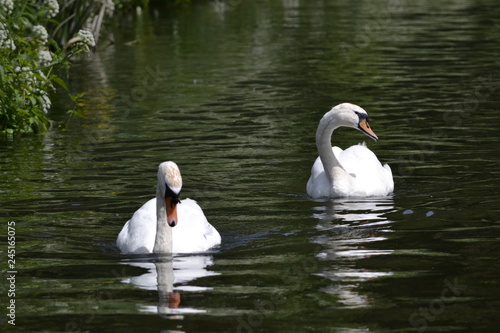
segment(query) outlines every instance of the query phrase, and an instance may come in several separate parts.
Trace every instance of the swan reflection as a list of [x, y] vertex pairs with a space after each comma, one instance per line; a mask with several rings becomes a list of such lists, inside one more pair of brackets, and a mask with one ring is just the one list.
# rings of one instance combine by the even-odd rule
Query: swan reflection
[[175, 255], [173, 256], [165, 256], [154, 258], [149, 257], [146, 261], [128, 261], [124, 264], [145, 269], [149, 271], [141, 275], [122, 280], [123, 283], [130, 283], [139, 288], [147, 290], [155, 290], [158, 292], [159, 300], [158, 306], [140, 305], [140, 311], [158, 313], [160, 316], [171, 319], [183, 319], [183, 314], [206, 312], [206, 310], [182, 307], [181, 291], [204, 291], [212, 288], [195, 285], [191, 285], [188, 283], [199, 278], [209, 276], [218, 275], [220, 274], [206, 269], [213, 264], [213, 259], [211, 255], [191, 255], [181, 256]]
[[324, 292], [336, 295], [341, 306], [350, 308], [363, 307], [370, 305], [370, 300], [367, 296], [359, 294], [356, 290], [361, 282], [380, 277], [392, 275], [392, 272], [384, 272], [366, 268], [356, 263], [357, 260], [376, 256], [393, 254], [394, 250], [387, 249], [381, 249], [373, 244], [387, 239], [386, 234], [392, 232], [391, 227], [392, 222], [387, 218], [386, 214], [395, 210], [392, 197], [382, 198], [341, 198], [322, 202], [316, 207], [313, 216], [319, 221], [316, 227], [321, 235], [314, 238], [314, 242], [322, 246], [322, 251], [317, 255], [319, 260], [331, 261], [332, 264], [318, 274], [334, 282], [321, 290]]

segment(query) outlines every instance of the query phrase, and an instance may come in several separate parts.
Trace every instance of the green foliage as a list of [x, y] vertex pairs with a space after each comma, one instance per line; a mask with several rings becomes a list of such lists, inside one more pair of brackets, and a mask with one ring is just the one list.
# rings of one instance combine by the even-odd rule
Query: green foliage
[[[53, 18], [58, 12], [58, 3], [54, 0], [37, 1], [33, 0], [22, 1], [0, 0], [0, 133], [35, 133], [47, 130], [49, 123], [47, 114], [51, 106], [49, 94], [54, 88], [54, 83], [66, 87], [64, 83], [54, 72], [55, 66], [69, 66], [69, 57], [86, 50], [94, 41], [82, 38], [76, 40], [72, 48], [65, 53], [54, 40], [50, 38], [45, 27], [48, 22], [54, 22]], [[88, 37], [84, 33], [82, 37]]]
[[[66, 1], [48, 0], [0, 0], [0, 133], [35, 133], [47, 130], [49, 123], [47, 114], [52, 104], [49, 95], [56, 84], [67, 90], [66, 83], [55, 74], [55, 68], [68, 68], [70, 64], [69, 58], [77, 53], [88, 52], [90, 47], [94, 47], [97, 41], [104, 21], [112, 17], [116, 7], [124, 10], [147, 4], [148, 0], [70, 0]], [[82, 95], [71, 96], [75, 105], [81, 104]], [[77, 109], [68, 111], [69, 117], [79, 116]]]
[[68, 122], [68, 124], [71, 118], [71, 117], [75, 116], [79, 118], [83, 118], [82, 110], [78, 107], [84, 104], [84, 93], [79, 93], [77, 94], [70, 94], [70, 97], [73, 103], [76, 107], [75, 109], [71, 109], [67, 111], [68, 116], [69, 114]]
[[[67, 45], [70, 39], [74, 37], [77, 32], [83, 27], [89, 25], [88, 23], [98, 16], [102, 7], [106, 8], [106, 5], [114, 6], [112, 1], [79, 0], [63, 1], [59, 13], [56, 17], [56, 21], [49, 22], [48, 28], [51, 33], [51, 37], [61, 45]], [[96, 36], [93, 24], [92, 27], [87, 28]], [[106, 13], [106, 9], [102, 10]], [[110, 9], [108, 9], [109, 14]]]
[[61, 45], [67, 45], [73, 36], [83, 27], [89, 30], [94, 35], [96, 42], [98, 41], [103, 25], [111, 20], [116, 10], [125, 11], [141, 7], [147, 6], [149, 0], [70, 0], [68, 1], [62, 1], [59, 13], [53, 22], [49, 22], [48, 29], [51, 33], [51, 37]]

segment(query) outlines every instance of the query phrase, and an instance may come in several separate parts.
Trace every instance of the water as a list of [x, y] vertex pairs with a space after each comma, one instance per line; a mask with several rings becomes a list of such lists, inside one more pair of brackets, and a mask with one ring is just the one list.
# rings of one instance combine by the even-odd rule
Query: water
[[[86, 92], [85, 120], [71, 119], [65, 131], [57, 128], [65, 118], [63, 101], [53, 113], [54, 129], [43, 136], [1, 139], [0, 154], [2, 231], [14, 220], [16, 231], [16, 328], [9, 326], [5, 315], [0, 322], [3, 329], [19, 332], [386, 332], [496, 332], [500, 299], [498, 251], [500, 235], [497, 187], [500, 159], [498, 153], [499, 47], [497, 30], [500, 14], [494, 1], [453, 1], [446, 4], [382, 1], [355, 4], [331, 1], [195, 2], [187, 7], [153, 4], [149, 10], [126, 19], [115, 31], [116, 43], [96, 53], [92, 58], [76, 60], [71, 89]], [[157, 164], [170, 158], [179, 164], [185, 181], [182, 196], [196, 199], [223, 238], [222, 246], [206, 254], [169, 258], [121, 256], [113, 243], [123, 224], [142, 203], [154, 196]], [[356, 131], [340, 128], [331, 142], [343, 148], [364, 140], [383, 162], [391, 164], [395, 178], [395, 193], [392, 197], [371, 199], [308, 200], [304, 190], [316, 152], [313, 136], [320, 117], [334, 105], [345, 100], [360, 105], [369, 112], [372, 125], [380, 140], [376, 143]], [[7, 279], [2, 277], [2, 308], [9, 304]], [[1, 243], [4, 263], [8, 246], [4, 238]], [[157, 270], [162, 278], [158, 289]]]

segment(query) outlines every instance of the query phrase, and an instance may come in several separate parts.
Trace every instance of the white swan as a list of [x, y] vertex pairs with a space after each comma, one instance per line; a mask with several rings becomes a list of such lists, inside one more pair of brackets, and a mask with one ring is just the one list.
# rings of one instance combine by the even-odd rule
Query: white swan
[[116, 242], [119, 249], [124, 253], [140, 254], [145, 253], [188, 253], [205, 251], [221, 242], [220, 234], [207, 220], [201, 208], [194, 200], [188, 199], [179, 200], [179, 195], [182, 185], [182, 179], [178, 166], [173, 162], [169, 161], [159, 164], [158, 175], [157, 196], [147, 202], [133, 214], [132, 218], [125, 224], [118, 236]]
[[344, 103], [336, 106], [326, 113], [320, 121], [316, 134], [316, 143], [319, 155], [311, 170], [311, 175], [307, 184], [307, 193], [311, 198], [330, 197], [352, 197], [385, 196], [393, 192], [394, 186], [391, 168], [386, 164], [382, 166], [376, 155], [363, 144], [354, 145], [345, 150], [331, 146], [331, 137], [334, 130], [342, 126], [358, 129], [373, 139], [379, 140], [368, 124], [368, 116], [365, 110], [355, 104]]

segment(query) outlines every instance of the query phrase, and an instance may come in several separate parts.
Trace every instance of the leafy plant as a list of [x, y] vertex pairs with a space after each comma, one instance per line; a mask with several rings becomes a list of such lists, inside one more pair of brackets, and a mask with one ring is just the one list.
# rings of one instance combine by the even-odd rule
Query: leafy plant
[[[35, 133], [47, 130], [49, 123], [47, 114], [52, 104], [49, 93], [55, 89], [55, 83], [67, 90], [66, 83], [55, 74], [55, 68], [68, 68], [70, 64], [69, 58], [76, 54], [89, 51], [97, 43], [103, 24], [112, 17], [116, 7], [125, 10], [140, 6], [147, 5], [148, 0], [69, 0], [65, 1], [51, 0], [0, 0], [0, 133]], [[82, 94], [70, 95], [75, 105], [81, 104]], [[79, 115], [79, 111], [76, 109], [68, 111], [70, 117]]]
[[89, 47], [95, 45], [92, 34], [81, 29], [71, 46], [65, 51], [50, 37], [45, 27], [48, 22], [56, 22], [52, 19], [57, 13], [59, 9], [57, 1], [53, 0], [37, 1], [22, 1], [0, 0], [0, 133], [35, 133], [47, 130], [49, 123], [47, 115], [52, 103], [48, 94], [54, 89], [54, 83], [65, 87], [64, 82], [53, 72], [56, 66], [68, 67], [70, 63], [69, 59], [72, 55], [86, 51]]

